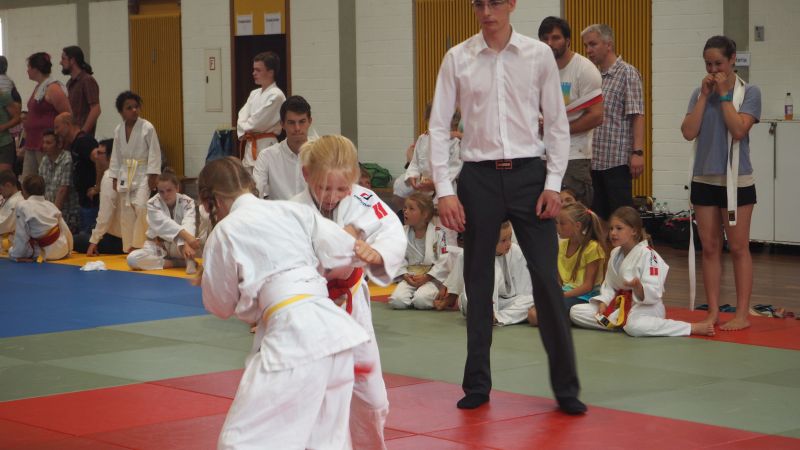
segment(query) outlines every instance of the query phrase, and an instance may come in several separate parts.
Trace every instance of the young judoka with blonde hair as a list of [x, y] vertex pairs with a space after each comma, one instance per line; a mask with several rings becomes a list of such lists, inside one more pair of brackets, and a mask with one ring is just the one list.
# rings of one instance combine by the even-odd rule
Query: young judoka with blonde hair
[[157, 186], [158, 194], [147, 201], [148, 219], [147, 239], [143, 248], [132, 251], [127, 258], [128, 265], [135, 270], [157, 270], [174, 267], [186, 267], [186, 273], [191, 274], [196, 273], [197, 267], [194, 259], [201, 243], [196, 236], [197, 218], [195, 203], [192, 198], [179, 192], [179, 182], [173, 170], [167, 167], [159, 176]]
[[263, 201], [254, 195], [255, 185], [250, 175], [238, 160], [229, 157], [213, 161], [204, 167], [198, 178], [199, 196], [214, 225], [204, 249], [204, 269], [200, 277], [204, 307], [220, 318], [234, 316], [247, 323], [258, 323], [253, 345], [237, 392], [220, 435], [218, 449], [260, 449], [349, 448], [348, 420], [354, 377], [353, 348], [370, 339], [362, 327], [328, 298], [327, 282], [318, 271], [359, 265], [359, 260], [369, 264], [380, 263], [380, 254], [363, 241], [355, 239], [333, 222], [322, 217], [308, 206], [286, 201]]
[[[381, 285], [388, 285], [402, 268], [406, 242], [400, 220], [374, 192], [357, 184], [360, 173], [356, 148], [350, 140], [342, 136], [330, 135], [319, 138], [304, 145], [300, 154], [304, 176], [309, 187], [292, 200], [312, 206], [323, 216], [332, 220], [351, 234], [365, 240], [380, 256], [380, 260], [363, 268], [370, 280]], [[347, 297], [344, 307], [369, 335], [370, 340], [354, 349], [356, 376], [350, 411], [350, 429], [354, 448], [384, 449], [384, 426], [389, 409], [388, 397], [383, 379], [378, 348], [372, 322], [369, 288], [366, 279], [360, 271], [348, 269], [327, 274], [329, 293], [336, 302], [341, 301], [340, 296]]]

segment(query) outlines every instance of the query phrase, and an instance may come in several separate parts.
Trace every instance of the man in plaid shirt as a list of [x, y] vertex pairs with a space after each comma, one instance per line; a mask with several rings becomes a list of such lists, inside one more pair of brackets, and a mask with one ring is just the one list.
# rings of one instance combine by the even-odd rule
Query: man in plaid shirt
[[60, 210], [65, 221], [72, 231], [78, 228], [78, 197], [72, 182], [72, 160], [70, 152], [63, 151], [54, 130], [45, 130], [42, 139], [42, 148], [45, 154], [39, 167], [38, 172], [45, 182], [45, 189], [44, 198], [53, 203]]
[[613, 30], [606, 24], [594, 24], [586, 28], [581, 34], [588, 58], [600, 68], [602, 79], [602, 88], [604, 103], [604, 122], [594, 130], [592, 162], [592, 181], [594, 189], [594, 199], [591, 207], [599, 216], [607, 220], [613, 211], [622, 206], [632, 206], [632, 179], [639, 177], [644, 171], [644, 117], [643, 94], [641, 77], [637, 69], [625, 62], [615, 54]]

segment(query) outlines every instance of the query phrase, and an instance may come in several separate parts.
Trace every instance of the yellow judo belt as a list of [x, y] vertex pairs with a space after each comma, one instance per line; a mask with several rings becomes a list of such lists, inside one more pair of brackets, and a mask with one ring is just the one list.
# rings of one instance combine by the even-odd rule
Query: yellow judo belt
[[266, 309], [262, 316], [263, 323], [266, 323], [270, 316], [279, 310], [285, 307], [302, 300], [313, 296], [309, 294], [300, 294], [295, 296], [294, 296], [273, 305]]

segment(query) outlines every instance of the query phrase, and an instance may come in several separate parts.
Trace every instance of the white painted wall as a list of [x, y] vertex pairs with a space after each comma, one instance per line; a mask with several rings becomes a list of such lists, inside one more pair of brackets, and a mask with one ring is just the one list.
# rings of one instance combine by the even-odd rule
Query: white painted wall
[[[762, 118], [784, 118], [783, 108], [786, 92], [792, 92], [795, 106], [795, 119], [800, 118], [800, 113], [796, 112], [800, 106], [800, 80], [797, 75], [800, 71], [800, 48], [798, 44], [797, 28], [800, 21], [800, 3], [795, 0], [774, 0], [764, 1], [750, 0], [750, 37], [749, 48], [751, 52], [750, 82], [759, 86], [762, 92]], [[765, 26], [765, 41], [755, 43], [753, 28], [757, 25]]]
[[[537, 34], [540, 23], [547, 16], [561, 17], [561, 0], [518, 0], [516, 9], [511, 15], [512, 25], [516, 31], [524, 35], [534, 38], [538, 38]], [[576, 30], [573, 30], [573, 39], [576, 34]]]
[[197, 175], [204, 165], [207, 152], [214, 129], [231, 126], [231, 70], [222, 69], [222, 111], [214, 112], [207, 112], [205, 106], [205, 49], [221, 48], [221, 58], [218, 67], [229, 68], [231, 63], [230, 38], [230, 6], [228, 2], [213, 0], [194, 0], [181, 3], [182, 66], [183, 78], [184, 152], [185, 175], [192, 177]]
[[59, 5], [57, 6], [37, 7], [0, 10], [0, 18], [3, 24], [3, 39], [5, 55], [8, 59], [9, 65], [7, 74], [16, 84], [23, 100], [23, 109], [28, 109], [25, 105], [35, 86], [34, 82], [30, 81], [27, 76], [27, 58], [35, 52], [44, 51], [50, 54], [53, 65], [52, 70], [52, 76], [64, 82], [69, 78], [60, 74], [61, 68], [59, 64], [62, 51], [65, 46], [73, 45], [77, 42], [76, 5]]
[[100, 88], [100, 96], [101, 114], [98, 120], [96, 135], [97, 139], [112, 138], [114, 129], [122, 121], [115, 107], [115, 101], [118, 94], [130, 88], [130, 57], [128, 41], [128, 18], [127, 1], [123, 0], [89, 3], [90, 29], [90, 46], [87, 60], [92, 66], [95, 78]]
[[395, 174], [402, 172], [405, 161], [404, 150], [415, 140], [414, 117], [413, 3], [409, 1], [385, 0], [356, 0], [356, 10], [358, 130], [359, 157], [361, 161], [379, 163]]
[[313, 127], [319, 135], [341, 133], [340, 88], [338, 2], [326, 0], [307, 1], [294, 2], [291, 3], [290, 28], [292, 95], [302, 95], [309, 103], [312, 109]]
[[723, 0], [653, 0], [652, 22], [653, 28], [653, 85], [652, 97], [653, 121], [653, 196], [660, 202], [667, 201], [671, 210], [676, 211], [688, 207], [688, 192], [684, 188], [688, 181], [689, 159], [691, 144], [684, 140], [680, 132], [680, 126], [685, 115], [691, 93], [706, 73], [702, 56], [702, 48], [707, 38], [723, 32]]

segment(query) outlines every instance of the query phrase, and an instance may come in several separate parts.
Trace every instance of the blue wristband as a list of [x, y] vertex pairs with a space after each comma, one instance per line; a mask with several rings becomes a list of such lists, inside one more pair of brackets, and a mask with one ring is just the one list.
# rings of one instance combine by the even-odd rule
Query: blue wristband
[[723, 96], [720, 96], [720, 102], [728, 102], [732, 101], [732, 94], [730, 93], [727, 94]]

